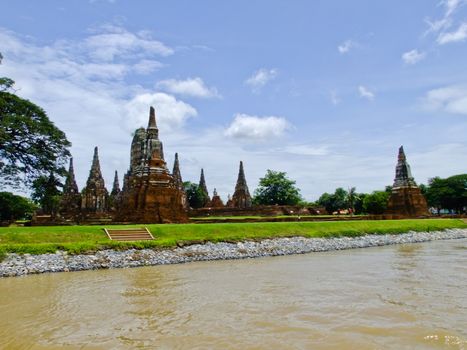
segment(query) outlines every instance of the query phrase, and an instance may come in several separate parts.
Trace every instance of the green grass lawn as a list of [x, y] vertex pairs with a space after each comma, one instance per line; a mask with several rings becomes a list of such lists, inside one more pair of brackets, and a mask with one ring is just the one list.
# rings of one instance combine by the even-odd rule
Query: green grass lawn
[[349, 217], [351, 216], [343, 215], [338, 216], [334, 215], [280, 215], [276, 216], [213, 216], [193, 217], [189, 219], [197, 221], [210, 220], [235, 220], [254, 219], [258, 220], [274, 218], [296, 218], [300, 216], [301, 218], [312, 217], [317, 219], [343, 217]]
[[8, 252], [38, 254], [63, 250], [67, 251], [72, 254], [94, 251], [109, 248], [119, 249], [134, 248], [140, 249], [147, 248], [173, 247], [179, 244], [187, 244], [195, 242], [213, 242], [226, 241], [231, 242], [278, 237], [290, 237], [295, 236], [318, 237], [356, 236], [372, 233], [376, 234], [399, 233], [410, 231], [431, 231], [449, 228], [467, 228], [467, 224], [457, 219], [424, 219], [422, 220], [389, 220], [373, 221], [369, 220], [355, 221], [320, 222], [273, 222], [251, 223], [182, 224], [126, 225], [108, 225], [104, 227], [120, 228], [137, 227], [147, 226], [156, 239], [152, 241], [126, 242], [110, 241], [103, 230], [103, 226], [61, 226], [39, 227], [6, 227], [0, 228], [0, 256], [4, 256]]

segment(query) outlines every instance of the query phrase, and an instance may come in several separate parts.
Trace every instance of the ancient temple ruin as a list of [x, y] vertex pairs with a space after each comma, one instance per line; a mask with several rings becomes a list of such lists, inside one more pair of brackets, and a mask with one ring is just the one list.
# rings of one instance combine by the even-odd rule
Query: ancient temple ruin
[[426, 200], [416, 183], [411, 173], [411, 169], [407, 161], [403, 146], [399, 148], [398, 160], [394, 182], [389, 200], [386, 214], [396, 217], [413, 217], [429, 215]]
[[115, 220], [122, 222], [157, 223], [170, 222], [183, 222], [188, 220], [185, 208], [183, 191], [181, 189], [181, 176], [177, 165], [178, 172], [175, 176], [169, 172], [164, 158], [163, 145], [159, 138], [159, 131], [157, 126], [154, 107], [150, 107], [149, 120], [147, 129], [140, 128], [136, 130], [131, 146], [130, 168], [124, 178], [124, 184], [118, 211]]
[[81, 205], [81, 195], [78, 188], [75, 177], [74, 170], [73, 162], [73, 158], [71, 158], [69, 168], [63, 189], [63, 191], [59, 206], [59, 214], [64, 218], [72, 218], [80, 213]]
[[221, 198], [218, 194], [216, 188], [214, 188], [213, 195], [211, 200], [209, 204], [209, 207], [214, 208], [223, 208], [224, 206], [224, 204]]
[[105, 183], [101, 172], [99, 159], [98, 152], [98, 147], [95, 147], [93, 159], [91, 168], [88, 179], [86, 183], [86, 187], [83, 189], [82, 193], [81, 210], [85, 212], [92, 213], [103, 213], [107, 211], [108, 207], [108, 198], [109, 194], [105, 186]]
[[204, 169], [201, 169], [200, 179], [199, 181], [199, 185], [198, 185], [200, 189], [203, 193], [205, 197], [205, 200], [203, 204], [203, 207], [205, 207], [209, 206], [210, 201], [211, 201], [207, 187], [204, 174]]
[[235, 191], [232, 198], [232, 207], [241, 208], [249, 208], [252, 206], [252, 202], [246, 180], [242, 161], [240, 161], [239, 170], [237, 181], [235, 188]]

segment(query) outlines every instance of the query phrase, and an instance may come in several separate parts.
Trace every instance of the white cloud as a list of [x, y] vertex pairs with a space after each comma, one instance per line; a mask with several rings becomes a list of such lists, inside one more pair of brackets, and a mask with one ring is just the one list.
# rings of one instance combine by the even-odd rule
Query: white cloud
[[139, 74], [148, 74], [153, 72], [163, 67], [163, 65], [161, 62], [153, 60], [144, 59], [134, 64], [133, 67], [134, 71]]
[[127, 119], [129, 130], [135, 129], [135, 126], [147, 126], [149, 106], [155, 106], [157, 122], [159, 128], [168, 131], [181, 127], [188, 118], [197, 116], [197, 111], [192, 106], [182, 101], [177, 100], [174, 96], [158, 92], [160, 93], [147, 93], [139, 94], [125, 104]]
[[157, 87], [165, 90], [175, 94], [204, 98], [220, 97], [219, 93], [215, 87], [207, 87], [201, 78], [198, 77], [194, 78], [189, 78], [185, 80], [180, 80], [170, 79], [161, 81], [157, 83]]
[[346, 40], [345, 42], [340, 45], [339, 45], [337, 49], [338, 49], [339, 53], [344, 54], [348, 52], [354, 47], [356, 46], [356, 43], [351, 40]]
[[373, 92], [372, 92], [367, 88], [364, 86], [360, 85], [358, 88], [359, 93], [360, 97], [365, 98], [371, 101], [372, 100], [373, 100], [375, 96]]
[[415, 64], [425, 58], [425, 53], [421, 52], [417, 52], [419, 51], [416, 49], [409, 51], [402, 54], [402, 60], [407, 64]]
[[442, 111], [450, 113], [459, 114], [463, 114], [467, 115], [467, 87], [463, 86], [449, 86], [446, 87], [430, 90], [423, 99], [423, 103], [424, 107], [430, 110]]
[[110, 25], [106, 25], [99, 28], [98, 32], [86, 38], [83, 44], [84, 48], [91, 58], [100, 61], [112, 61], [118, 57], [129, 58], [134, 57], [138, 57], [142, 55], [153, 55], [168, 56], [174, 53], [174, 50], [157, 40], [152, 39], [150, 34], [146, 31], [142, 31], [137, 33], [133, 33], [128, 31], [122, 27]]
[[444, 32], [439, 35], [437, 39], [438, 44], [442, 45], [444, 44], [464, 41], [467, 37], [467, 22], [463, 22], [457, 29], [457, 30], [449, 32]]
[[233, 121], [225, 131], [225, 136], [253, 141], [264, 141], [282, 136], [290, 127], [290, 125], [284, 117], [268, 116], [261, 117], [244, 114], [236, 114]]
[[246, 80], [245, 79], [245, 84], [249, 85], [252, 89], [252, 90], [257, 92], [269, 82], [273, 80], [277, 75], [277, 69], [270, 69], [262, 68], [254, 72], [255, 73]]

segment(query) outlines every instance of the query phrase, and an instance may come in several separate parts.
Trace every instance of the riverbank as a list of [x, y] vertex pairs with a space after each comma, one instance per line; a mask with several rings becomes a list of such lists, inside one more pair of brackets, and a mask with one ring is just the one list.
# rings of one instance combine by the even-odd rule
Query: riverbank
[[447, 230], [428, 232], [411, 232], [399, 234], [373, 234], [354, 237], [324, 238], [313, 238], [297, 237], [266, 239], [259, 241], [247, 241], [235, 243], [215, 243], [195, 244], [183, 247], [159, 249], [130, 249], [121, 251], [110, 249], [99, 251], [92, 254], [85, 254], [71, 255], [64, 251], [57, 251], [56, 253], [35, 255], [10, 253], [0, 264], [0, 277], [10, 277], [49, 272], [63, 272], [115, 268], [125, 268], [143, 266], [174, 264], [203, 261], [252, 258], [298, 254], [380, 246], [385, 245], [415, 243], [438, 240], [467, 238], [467, 229], [447, 229]]

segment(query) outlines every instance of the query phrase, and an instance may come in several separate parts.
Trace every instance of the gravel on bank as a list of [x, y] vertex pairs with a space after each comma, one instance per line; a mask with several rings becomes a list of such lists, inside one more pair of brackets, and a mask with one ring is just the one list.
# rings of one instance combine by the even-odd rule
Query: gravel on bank
[[190, 246], [159, 250], [145, 249], [141, 250], [131, 249], [122, 251], [110, 250], [103, 250], [92, 254], [70, 255], [62, 251], [58, 251], [54, 254], [30, 255], [9, 254], [0, 264], [0, 277], [10, 277], [49, 272], [62, 272], [114, 268], [123, 268], [143, 266], [172, 264], [202, 261], [252, 258], [328, 251], [389, 245], [396, 244], [417, 243], [435, 240], [467, 238], [467, 229], [448, 229], [448, 230], [428, 232], [410, 232], [402, 234], [374, 235], [367, 235], [356, 237], [324, 238], [307, 238], [301, 237], [266, 239], [259, 242], [217, 243], [196, 244]]

